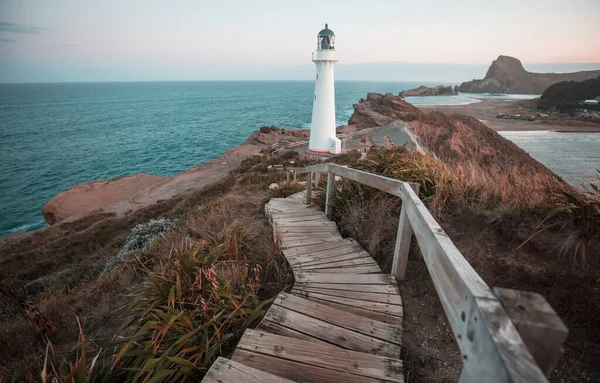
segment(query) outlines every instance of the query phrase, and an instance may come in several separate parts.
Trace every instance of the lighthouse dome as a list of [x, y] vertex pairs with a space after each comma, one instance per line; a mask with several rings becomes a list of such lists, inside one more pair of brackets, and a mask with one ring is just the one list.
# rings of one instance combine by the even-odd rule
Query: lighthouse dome
[[319, 37], [326, 36], [335, 36], [335, 34], [332, 30], [328, 28], [328, 24], [325, 24], [325, 28], [320, 31], [318, 35]]
[[334, 46], [335, 36], [334, 32], [328, 28], [328, 24], [325, 24], [325, 28], [320, 31], [317, 37], [317, 50], [335, 50]]

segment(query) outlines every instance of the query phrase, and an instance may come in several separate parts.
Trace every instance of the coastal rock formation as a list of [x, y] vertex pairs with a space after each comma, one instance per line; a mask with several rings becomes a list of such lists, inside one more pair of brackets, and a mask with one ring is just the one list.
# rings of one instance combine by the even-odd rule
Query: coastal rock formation
[[51, 225], [69, 218], [82, 216], [97, 211], [105, 213], [113, 213], [119, 216], [152, 205], [158, 201], [172, 198], [204, 187], [220, 180], [226, 176], [230, 170], [236, 167], [248, 156], [258, 154], [263, 150], [277, 143], [285, 144], [307, 140], [309, 132], [302, 130], [287, 130], [269, 127], [252, 133], [245, 143], [237, 147], [229, 149], [219, 158], [204, 164], [199, 165], [169, 178], [140, 174], [108, 180], [96, 181], [77, 185], [53, 197], [42, 209], [45, 221]]
[[399, 97], [407, 97], [430, 96], [445, 96], [456, 95], [457, 91], [451, 86], [447, 86], [440, 85], [433, 87], [421, 86], [417, 88], [412, 89], [403, 91], [399, 93]]
[[131, 197], [140, 190], [164, 180], [164, 177], [156, 176], [145, 174], [134, 174], [136, 175], [115, 178], [110, 180], [100, 180], [77, 185], [70, 188], [58, 194], [42, 207], [42, 211], [45, 221], [51, 225], [70, 217], [77, 216], [99, 210], [105, 206]]
[[458, 87], [458, 91], [462, 92], [483, 93], [531, 94], [542, 94], [549, 86], [562, 81], [581, 81], [599, 76], [600, 70], [594, 71], [584, 71], [569, 73], [534, 73], [526, 71], [519, 60], [513, 57], [505, 56], [500, 55], [497, 59], [493, 61], [483, 80], [475, 80], [464, 82]]
[[419, 109], [403, 100], [401, 97], [389, 93], [384, 95], [376, 93], [368, 93], [367, 99], [361, 99], [359, 103], [353, 105], [354, 112], [348, 122], [348, 125], [355, 125], [356, 130], [360, 130], [373, 127], [384, 125], [396, 120], [410, 121], [415, 120], [423, 116], [423, 114]]

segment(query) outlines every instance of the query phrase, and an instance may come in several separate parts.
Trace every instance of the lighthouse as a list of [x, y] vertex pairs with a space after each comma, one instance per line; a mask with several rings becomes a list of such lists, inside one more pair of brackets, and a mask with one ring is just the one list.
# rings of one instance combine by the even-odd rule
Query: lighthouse
[[325, 23], [325, 28], [320, 31], [317, 36], [317, 50], [312, 52], [312, 60], [316, 66], [316, 75], [312, 117], [309, 146], [309, 152], [324, 154], [337, 154], [341, 152], [341, 142], [336, 136], [335, 102], [334, 83], [334, 67], [337, 62], [335, 47], [335, 34]]

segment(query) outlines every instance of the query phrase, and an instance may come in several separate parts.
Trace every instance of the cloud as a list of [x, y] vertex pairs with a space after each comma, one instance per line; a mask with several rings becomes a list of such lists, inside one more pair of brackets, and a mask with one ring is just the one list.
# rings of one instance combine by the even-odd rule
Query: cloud
[[58, 47], [62, 47], [67, 48], [77, 47], [79, 45], [77, 44], [66, 44], [52, 43], [51, 45]]
[[37, 34], [50, 29], [38, 27], [32, 26], [22, 25], [6, 22], [0, 22], [0, 32], [5, 32], [23, 34]]
[[17, 41], [17, 40], [5, 38], [0, 38], [0, 42], [9, 43], [16, 43]]

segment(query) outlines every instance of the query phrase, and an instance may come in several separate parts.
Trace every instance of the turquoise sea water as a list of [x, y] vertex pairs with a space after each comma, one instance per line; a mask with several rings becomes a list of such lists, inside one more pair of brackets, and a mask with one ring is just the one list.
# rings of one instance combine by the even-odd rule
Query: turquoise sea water
[[[249, 135], [263, 125], [275, 125], [282, 128], [310, 128], [314, 83], [308, 82], [169, 82], [113, 83], [25, 84], [0, 84], [0, 236], [17, 232], [34, 230], [45, 226], [41, 212], [41, 207], [56, 194], [79, 183], [143, 172], [168, 177], [200, 163], [217, 158], [229, 148], [242, 144]], [[352, 105], [369, 92], [398, 92], [421, 85], [421, 83], [365, 82], [338, 82], [336, 86], [336, 103], [338, 124], [346, 123], [352, 112]]]
[[[114, 83], [28, 84], [0, 84], [0, 236], [45, 227], [41, 207], [55, 195], [76, 184], [138, 173], [169, 176], [201, 163], [217, 158], [229, 148], [239, 145], [254, 131], [265, 125], [275, 125], [282, 128], [310, 128], [314, 82], [170, 82]], [[369, 92], [393, 93], [423, 85], [423, 82], [344, 82], [336, 81], [336, 108], [338, 125], [345, 124], [352, 113], [352, 105]], [[477, 101], [467, 94], [457, 96], [422, 98], [409, 101], [421, 104], [463, 104]]]

